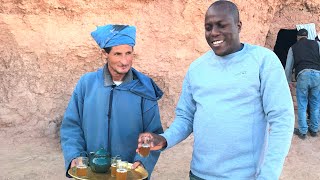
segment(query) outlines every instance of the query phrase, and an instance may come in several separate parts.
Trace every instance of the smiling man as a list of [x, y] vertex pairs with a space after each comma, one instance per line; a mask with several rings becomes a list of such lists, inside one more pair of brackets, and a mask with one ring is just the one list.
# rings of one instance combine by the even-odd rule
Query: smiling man
[[159, 109], [157, 100], [161, 98], [163, 94], [162, 92], [152, 79], [132, 68], [133, 54], [133, 48], [135, 44], [136, 30], [135, 26], [119, 25], [108, 25], [104, 26], [100, 26], [90, 34], [98, 44], [106, 58], [107, 64], [95, 72], [91, 72], [87, 73], [81, 77], [76, 86], [64, 116], [61, 127], [61, 144], [64, 156], [66, 170], [75, 166], [75, 157], [82, 156], [97, 151], [101, 148], [106, 149], [110, 156], [120, 155], [122, 160], [133, 163], [133, 168], [143, 166], [148, 172], [150, 176], [160, 154], [159, 152], [152, 152], [148, 157], [144, 158], [137, 154], [135, 150], [137, 146], [137, 139], [140, 133], [145, 132], [162, 133], [163, 131], [160, 120]]
[[[190, 180], [199, 180], [204, 179], [208, 180], [225, 179], [235, 180], [267, 179], [274, 180], [279, 179], [285, 159], [289, 149], [293, 133], [294, 119], [293, 103], [282, 65], [276, 55], [271, 51], [262, 47], [240, 42], [239, 35], [242, 25], [237, 7], [234, 3], [227, 1], [216, 1], [208, 9], [205, 16], [205, 36], [211, 50], [206, 53], [191, 64], [185, 77], [180, 98], [176, 108], [176, 118], [169, 128], [162, 134], [144, 133], [139, 136], [149, 136], [152, 140], [152, 150], [167, 149], [179, 143], [193, 133], [194, 140], [190, 174]], [[139, 148], [141, 145], [141, 138], [139, 138]]]

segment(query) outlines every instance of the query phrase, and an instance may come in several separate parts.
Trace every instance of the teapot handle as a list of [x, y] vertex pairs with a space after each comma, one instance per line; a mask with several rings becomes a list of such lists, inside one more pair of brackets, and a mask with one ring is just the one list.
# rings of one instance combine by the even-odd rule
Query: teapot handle
[[89, 157], [88, 153], [86, 151], [82, 151], [81, 153], [80, 151], [80, 156], [84, 155], [84, 153], [86, 157]]

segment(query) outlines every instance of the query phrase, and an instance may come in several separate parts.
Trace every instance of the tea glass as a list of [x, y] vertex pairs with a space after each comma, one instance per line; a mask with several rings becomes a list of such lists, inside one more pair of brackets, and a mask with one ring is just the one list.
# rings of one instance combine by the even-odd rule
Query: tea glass
[[150, 152], [150, 138], [146, 136], [142, 136], [141, 138], [143, 143], [141, 144], [143, 145], [139, 148], [139, 152], [140, 156], [144, 157], [148, 157], [148, 156]]
[[78, 157], [75, 159], [76, 167], [76, 172], [77, 176], [82, 177], [87, 177], [88, 162], [89, 162], [88, 158], [86, 157]]
[[116, 176], [116, 180], [126, 180], [128, 175], [128, 169], [127, 171], [128, 166], [128, 162], [126, 161], [119, 161], [117, 164]]
[[117, 163], [121, 161], [121, 159], [120, 155], [117, 155], [111, 158], [111, 177], [116, 177], [116, 175]]

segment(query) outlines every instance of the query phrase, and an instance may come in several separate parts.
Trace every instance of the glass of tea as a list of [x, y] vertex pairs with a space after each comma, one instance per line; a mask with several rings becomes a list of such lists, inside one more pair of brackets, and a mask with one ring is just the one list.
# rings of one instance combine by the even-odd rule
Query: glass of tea
[[146, 136], [142, 136], [141, 138], [143, 143], [141, 144], [143, 145], [139, 148], [139, 152], [140, 156], [145, 157], [147, 157], [149, 155], [150, 151], [150, 138]]
[[126, 180], [128, 175], [128, 169], [127, 171], [128, 166], [128, 162], [126, 161], [120, 161], [118, 162], [117, 163], [116, 178], [116, 180]]
[[121, 159], [120, 155], [117, 155], [111, 158], [111, 175], [112, 177], [116, 177], [117, 163], [121, 161]]
[[87, 157], [77, 157], [75, 163], [76, 161], [76, 172], [77, 176], [82, 177], [87, 177], [88, 161], [89, 161]]

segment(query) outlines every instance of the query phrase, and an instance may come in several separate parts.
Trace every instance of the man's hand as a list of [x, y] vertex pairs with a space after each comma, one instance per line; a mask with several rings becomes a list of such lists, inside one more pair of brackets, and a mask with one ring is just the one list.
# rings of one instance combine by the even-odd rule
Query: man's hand
[[76, 166], [76, 159], [73, 159], [70, 165], [70, 170], [71, 168]]
[[290, 84], [289, 82], [289, 87], [291, 91], [293, 91], [295, 86], [293, 82], [291, 82]]
[[149, 132], [145, 133], [141, 133], [139, 136], [138, 141], [138, 148], [136, 150], [137, 153], [139, 153], [139, 149], [142, 145], [144, 142], [142, 140], [143, 135], [144, 137], [148, 137], [149, 138], [150, 146], [150, 150], [159, 150], [167, 146], [167, 142], [165, 138], [164, 137], [153, 133], [148, 133]]
[[136, 163], [135, 161], [131, 167], [131, 169], [135, 169], [140, 166], [143, 168], [144, 168], [143, 164], [139, 161], [136, 161]]

